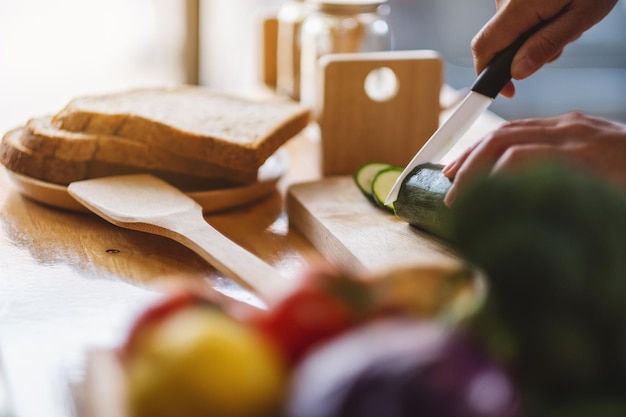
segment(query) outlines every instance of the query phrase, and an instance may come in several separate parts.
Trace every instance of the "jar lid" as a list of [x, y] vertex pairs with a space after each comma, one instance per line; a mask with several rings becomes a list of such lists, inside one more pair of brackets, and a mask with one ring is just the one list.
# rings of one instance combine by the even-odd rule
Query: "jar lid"
[[315, 9], [320, 11], [334, 13], [364, 13], [375, 12], [378, 8], [380, 6], [388, 3], [388, 0], [305, 0], [306, 3]]

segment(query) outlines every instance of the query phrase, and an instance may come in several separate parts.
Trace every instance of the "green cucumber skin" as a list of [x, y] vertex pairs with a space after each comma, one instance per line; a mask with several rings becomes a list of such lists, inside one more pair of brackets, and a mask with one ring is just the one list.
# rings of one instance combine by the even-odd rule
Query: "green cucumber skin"
[[440, 237], [444, 237], [446, 220], [449, 210], [443, 200], [452, 183], [442, 172], [444, 165], [427, 163], [418, 166], [409, 173], [402, 183], [397, 199], [394, 203], [395, 212], [398, 217], [415, 227], [426, 231]]

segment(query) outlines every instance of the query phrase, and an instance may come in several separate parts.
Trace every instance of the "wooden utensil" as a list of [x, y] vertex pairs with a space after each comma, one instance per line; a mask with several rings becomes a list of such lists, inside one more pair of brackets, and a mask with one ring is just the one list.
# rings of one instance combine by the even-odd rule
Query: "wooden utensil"
[[228, 276], [238, 280], [252, 290], [266, 302], [271, 302], [290, 286], [290, 282], [274, 268], [223, 235], [204, 220], [201, 206], [181, 191], [162, 180], [151, 175], [139, 174], [106, 177], [75, 182], [68, 185], [68, 191], [75, 199], [97, 215], [118, 226], [162, 236], [175, 240], [194, 251], [218, 270]]

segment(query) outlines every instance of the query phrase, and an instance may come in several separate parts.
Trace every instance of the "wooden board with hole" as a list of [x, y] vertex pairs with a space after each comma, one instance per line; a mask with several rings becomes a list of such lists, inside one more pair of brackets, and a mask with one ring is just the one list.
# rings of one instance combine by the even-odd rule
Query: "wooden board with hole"
[[319, 59], [319, 67], [321, 84], [318, 90], [316, 116], [320, 125], [322, 144], [322, 171], [325, 176], [351, 174], [362, 164], [375, 161], [386, 162], [402, 166], [406, 165], [414, 155], [438, 127], [440, 112], [440, 95], [443, 82], [443, 60], [437, 52], [428, 50], [414, 50], [340, 54], [328, 54]]

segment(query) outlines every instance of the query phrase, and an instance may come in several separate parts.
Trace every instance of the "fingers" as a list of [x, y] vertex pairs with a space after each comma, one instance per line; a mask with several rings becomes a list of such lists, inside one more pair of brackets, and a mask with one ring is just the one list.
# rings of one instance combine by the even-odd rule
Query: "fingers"
[[486, 171], [491, 171], [495, 168], [499, 169], [510, 166], [525, 154], [518, 152], [525, 147], [537, 149], [543, 146], [550, 146], [555, 147], [567, 140], [567, 136], [559, 134], [559, 129], [554, 127], [556, 120], [548, 119], [529, 119], [507, 123], [469, 148], [454, 161], [447, 165], [442, 173], [454, 181], [444, 201], [447, 205], [451, 205], [459, 189], [461, 189], [476, 176], [480, 173]]
[[499, 10], [483, 27], [476, 35], [473, 39], [471, 44], [476, 72], [480, 73], [494, 57], [496, 53], [504, 49], [511, 44], [522, 34], [542, 21], [535, 12], [535, 3], [542, 3], [537, 0], [530, 0], [522, 1], [520, 6], [516, 0], [498, 3]]
[[446, 165], [443, 169], [442, 172], [445, 176], [452, 180], [455, 178], [459, 169], [469, 156], [481, 143], [480, 140], [469, 147], [455, 160]]
[[457, 176], [459, 170], [464, 164], [489, 163], [489, 155], [499, 151], [501, 152], [510, 146], [532, 142], [561, 144], [567, 142], [582, 140], [592, 140], [600, 132], [610, 133], [615, 132], [619, 134], [625, 130], [626, 126], [602, 118], [594, 117], [578, 112], [572, 112], [553, 117], [524, 119], [506, 122], [484, 138], [470, 146], [458, 157], [447, 165], [442, 171], [448, 178], [453, 179]]
[[[557, 145], [549, 143], [530, 143], [514, 145], [508, 148], [499, 155], [492, 165], [493, 167], [489, 173], [496, 173], [506, 171], [518, 170], [536, 163], [547, 160], [565, 160], [564, 155]], [[472, 174], [461, 169], [452, 185], [448, 191], [444, 199], [444, 203], [449, 207], [453, 204], [459, 190], [464, 188], [465, 185], [475, 177], [476, 173]]]
[[[563, 48], [604, 17], [614, 6], [617, 0], [599, 0], [594, 2], [586, 0], [496, 0], [497, 12], [478, 33], [471, 42], [476, 72], [480, 73], [497, 53], [512, 43], [525, 32], [543, 21], [548, 23], [524, 43], [513, 60], [511, 72], [514, 79], [524, 79], [531, 75], [544, 65], [560, 56]], [[514, 92], [507, 87], [502, 93], [508, 97]]]
[[[451, 179], [455, 178], [460, 167], [465, 163], [469, 156], [478, 152], [486, 152], [487, 154], [497, 149], [503, 149], [516, 143], [524, 143], [534, 139], [526, 129], [542, 129], [557, 125], [559, 118], [542, 118], [540, 119], [526, 119], [511, 121], [507, 122], [487, 136], [469, 147], [455, 160], [451, 162], [443, 169], [442, 173]], [[544, 136], [546, 134], [544, 130], [540, 130], [538, 137]], [[477, 159], [472, 159], [471, 163], [476, 162]], [[484, 160], [484, 158], [480, 158], [477, 160]], [[544, 141], [549, 140], [553, 139], [544, 139]]]
[[603, 175], [626, 188], [626, 172], [623, 167], [626, 156], [626, 125], [601, 118], [589, 116], [579, 112], [572, 112], [549, 118], [527, 119], [508, 122], [468, 148], [459, 157], [444, 168], [443, 174], [454, 181], [444, 200], [446, 205], [451, 206], [459, 190], [462, 189], [480, 173], [491, 173], [516, 169], [546, 159], [564, 161]]
[[519, 50], [513, 60], [511, 68], [511, 74], [513, 78], [519, 80], [527, 78], [534, 73], [545, 64], [554, 60], [561, 55], [564, 47], [569, 43], [576, 39], [580, 34], [581, 19], [571, 15], [571, 12], [565, 11], [555, 17], [540, 30], [528, 39]]
[[508, 149], [506, 151], [493, 166], [492, 173], [496, 173], [504, 171], [510, 171], [522, 169], [530, 164], [535, 164], [547, 160], [565, 160], [563, 151], [559, 147], [552, 144], [544, 144], [546, 143], [536, 144], [532, 144], [515, 146]]
[[505, 97], [510, 98], [514, 97], [515, 93], [515, 87], [512, 81], [509, 81], [503, 88], [500, 92], [501, 95]]

